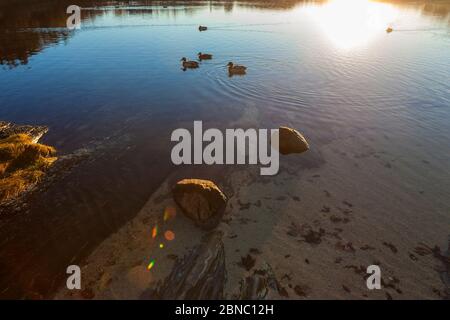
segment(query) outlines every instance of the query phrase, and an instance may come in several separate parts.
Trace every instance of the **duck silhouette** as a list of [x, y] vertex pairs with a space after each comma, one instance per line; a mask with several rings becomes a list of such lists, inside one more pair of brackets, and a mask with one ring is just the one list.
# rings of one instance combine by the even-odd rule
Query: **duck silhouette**
[[183, 68], [186, 69], [192, 69], [200, 67], [197, 61], [188, 61], [184, 56], [181, 60]]
[[210, 54], [199, 52], [198, 55], [198, 57], [200, 61], [203, 60], [211, 60], [212, 58], [212, 54]]

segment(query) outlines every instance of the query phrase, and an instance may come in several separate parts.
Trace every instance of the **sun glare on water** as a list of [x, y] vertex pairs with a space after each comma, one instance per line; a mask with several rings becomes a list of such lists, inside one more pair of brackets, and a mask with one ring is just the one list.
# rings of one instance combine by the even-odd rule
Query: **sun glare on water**
[[358, 46], [365, 45], [375, 38], [378, 35], [385, 33], [386, 28], [392, 25], [398, 14], [397, 9], [390, 4], [375, 2], [368, 0], [331, 0], [325, 4], [312, 7], [308, 9], [313, 19], [319, 25], [326, 35], [333, 43], [337, 47], [343, 49], [350, 49]]

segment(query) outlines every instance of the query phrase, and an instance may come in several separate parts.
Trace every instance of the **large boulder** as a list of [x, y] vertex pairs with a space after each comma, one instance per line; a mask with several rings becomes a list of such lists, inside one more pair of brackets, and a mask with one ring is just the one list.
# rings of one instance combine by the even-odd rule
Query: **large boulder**
[[284, 155], [295, 153], [303, 153], [309, 149], [309, 145], [303, 135], [296, 130], [291, 128], [283, 126], [279, 128], [279, 152]]
[[217, 226], [221, 219], [225, 209], [227, 201], [227, 197], [223, 193], [212, 181], [197, 179], [184, 179], [176, 183], [173, 189], [173, 196], [175, 201], [186, 216], [194, 221], [200, 227], [204, 229], [211, 229]]

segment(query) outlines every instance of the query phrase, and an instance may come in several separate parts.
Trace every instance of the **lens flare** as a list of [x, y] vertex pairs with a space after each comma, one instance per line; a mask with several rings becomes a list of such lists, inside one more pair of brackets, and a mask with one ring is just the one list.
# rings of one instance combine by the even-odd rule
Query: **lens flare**
[[164, 244], [162, 243], [160, 243], [159, 246], [161, 249], [164, 248]]
[[169, 230], [165, 232], [164, 235], [165, 239], [169, 241], [171, 241], [175, 239], [175, 233], [172, 231]]
[[176, 208], [172, 206], [169, 206], [165, 208], [164, 213], [164, 218], [163, 216], [164, 221], [167, 221], [175, 217], [176, 215]]
[[154, 267], [155, 263], [155, 262], [154, 258], [153, 261], [152, 259], [147, 267], [148, 270], [150, 270]]
[[152, 237], [153, 239], [157, 237], [156, 236], [158, 235], [158, 227], [159, 226], [155, 225], [152, 230]]

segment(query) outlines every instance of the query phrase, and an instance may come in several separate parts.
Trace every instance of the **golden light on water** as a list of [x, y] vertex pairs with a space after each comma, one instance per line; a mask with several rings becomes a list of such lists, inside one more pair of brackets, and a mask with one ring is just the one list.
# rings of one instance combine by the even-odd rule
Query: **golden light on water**
[[385, 34], [388, 27], [392, 26], [396, 19], [398, 12], [396, 8], [390, 4], [376, 2], [368, 0], [331, 0], [323, 5], [311, 7], [307, 9], [313, 18], [321, 28], [325, 34], [337, 48], [348, 49], [367, 44], [377, 36]]

